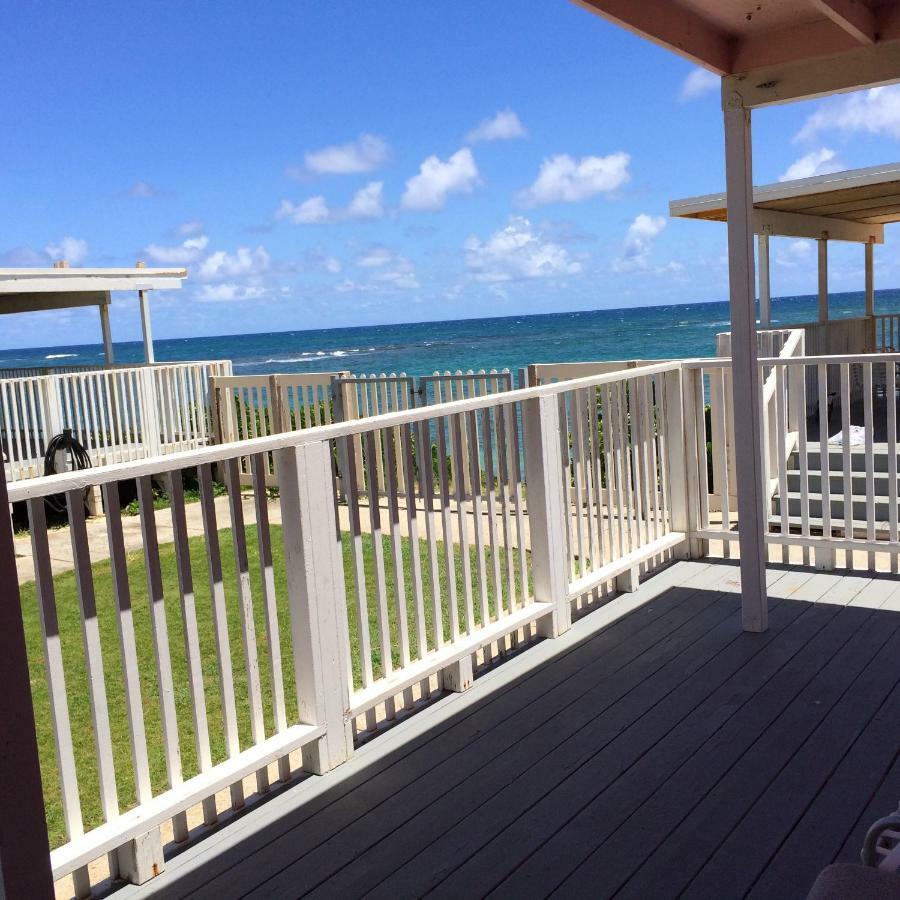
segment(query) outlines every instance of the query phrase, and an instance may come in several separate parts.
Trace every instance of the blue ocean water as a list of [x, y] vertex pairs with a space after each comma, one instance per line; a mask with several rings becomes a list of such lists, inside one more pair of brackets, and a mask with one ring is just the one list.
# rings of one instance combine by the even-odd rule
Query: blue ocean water
[[[419, 375], [438, 370], [507, 368], [513, 371], [530, 363], [709, 356], [714, 354], [716, 333], [729, 330], [729, 313], [726, 301], [677, 305], [348, 328], [159, 340], [155, 342], [157, 361], [232, 359], [236, 374], [349, 370], [355, 373], [400, 372]], [[102, 361], [102, 348], [99, 344], [0, 351], [0, 367], [94, 364]], [[775, 299], [772, 305], [773, 324], [778, 326], [817, 319], [817, 297], [808, 295]], [[830, 316], [836, 319], [864, 314], [863, 292], [830, 295]], [[115, 344], [116, 363], [142, 362], [144, 352], [139, 341]], [[900, 312], [900, 290], [876, 291], [876, 313]]]

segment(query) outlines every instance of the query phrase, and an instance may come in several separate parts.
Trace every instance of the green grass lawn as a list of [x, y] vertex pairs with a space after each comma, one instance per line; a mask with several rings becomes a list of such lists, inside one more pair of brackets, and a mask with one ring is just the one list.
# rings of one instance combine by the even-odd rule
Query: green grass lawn
[[[54, 578], [67, 691], [85, 829], [102, 824], [89, 699], [74, 573], [69, 571]], [[109, 560], [96, 563], [93, 569], [120, 806], [122, 811], [134, 805], [136, 796]], [[49, 701], [44, 669], [43, 644], [33, 582], [21, 587], [21, 594], [51, 847], [64, 843], [65, 837]], [[128, 565], [152, 784], [155, 793], [166, 789], [165, 766], [143, 555], [129, 554]], [[184, 647], [184, 635], [173, 544], [160, 546], [161, 570], [165, 593], [183, 771], [187, 778], [198, 773]], [[192, 565], [211, 747], [214, 763], [226, 758], [204, 538], [199, 537], [190, 539]], [[220, 532], [241, 748], [251, 744], [247, 683], [237, 599], [237, 586], [230, 530]], [[272, 696], [255, 527], [247, 529], [266, 731], [274, 733]], [[280, 527], [271, 527], [288, 722], [297, 720]], [[344, 558], [354, 682], [361, 685], [358, 625], [354, 602], [350, 543], [345, 534]], [[372, 580], [374, 565], [372, 538], [365, 534], [363, 543], [369, 593], [368, 606], [375, 677], [382, 672]], [[385, 565], [390, 614], [393, 663], [399, 664], [399, 645], [389, 538], [384, 538]], [[402, 553], [411, 641], [415, 657], [414, 620], [410, 585], [411, 543], [403, 539]], [[433, 618], [425, 541], [420, 542], [425, 590], [425, 611], [430, 648]], [[443, 548], [439, 545], [442, 627], [449, 637], [449, 618]], [[459, 597], [460, 627], [464, 628], [462, 557], [459, 547], [453, 548]], [[479, 623], [476, 552], [470, 548], [475, 616]], [[490, 611], [495, 611], [490, 549], [486, 548]], [[506, 550], [498, 550], [502, 572], [506, 573]], [[519, 596], [517, 551], [513, 551], [517, 592]]]

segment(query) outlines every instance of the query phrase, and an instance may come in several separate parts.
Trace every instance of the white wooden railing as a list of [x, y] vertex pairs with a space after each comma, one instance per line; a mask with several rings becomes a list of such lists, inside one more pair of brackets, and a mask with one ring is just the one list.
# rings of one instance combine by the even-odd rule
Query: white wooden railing
[[[770, 373], [760, 389], [763, 406], [761, 458], [765, 481], [766, 540], [776, 560], [812, 562], [822, 569], [842, 568], [898, 572], [898, 516], [897, 377], [900, 354], [868, 354], [864, 355], [788, 356], [760, 360], [760, 367]], [[725, 462], [733, 458], [733, 430], [727, 427], [726, 415], [733, 415], [730, 396], [725, 389], [730, 360], [686, 361], [686, 379], [693, 384], [695, 408], [701, 401], [703, 379], [710, 385], [710, 423], [697, 416], [697, 456], [703, 448], [712, 470], [712, 483], [701, 477], [696, 503], [697, 535], [720, 545], [726, 556], [738, 540], [735, 500], [739, 486], [735, 484], [733, 467]]]
[[[320, 773], [346, 759], [360, 740], [377, 739], [381, 726], [442, 690], [466, 690], [480, 669], [534, 637], [556, 637], [577, 615], [618, 590], [632, 590], [650, 568], [675, 554], [693, 556], [737, 546], [730, 398], [730, 359], [654, 363], [516, 390], [480, 391], [425, 407], [390, 406], [379, 415], [319, 425], [10, 485], [10, 501], [28, 503], [40, 637], [29, 649], [48, 686], [34, 695], [38, 714], [51, 725], [56, 753], [43, 759], [50, 801], [61, 808], [66, 838], [51, 852], [55, 876], [72, 874], [81, 893], [89, 886], [88, 862], [110, 853], [110, 870], [138, 882], [163, 866], [161, 827], [180, 841], [220, 816], [301, 769]], [[776, 356], [760, 360], [767, 542], [774, 557], [788, 561], [792, 550], [822, 568], [898, 569], [897, 374], [900, 354], [836, 357], [799, 357], [803, 339], [788, 335]], [[60, 606], [42, 498], [62, 493], [68, 501], [78, 611]], [[124, 486], [137, 479], [145, 592], [129, 574], [119, 506]], [[106, 546], [87, 535], [81, 490], [100, 484], [107, 509]], [[827, 435], [861, 427], [861, 445], [827, 445]], [[195, 476], [200, 485], [200, 507], [186, 506], [182, 484]], [[152, 481], [164, 483], [172, 509], [155, 511]], [[242, 460], [249, 462], [250, 496], [241, 497]], [[267, 477], [274, 471], [280, 489], [276, 500], [267, 497]], [[840, 384], [837, 406], [828, 389], [830, 375]], [[225, 494], [216, 499], [215, 471], [224, 480]], [[811, 389], [818, 399], [810, 419], [806, 398]], [[174, 561], [162, 540], [174, 535]], [[857, 381], [863, 402], [852, 404]], [[92, 564], [108, 556], [109, 570]]]
[[[465, 690], [478, 669], [528, 637], [559, 635], [581, 609], [619, 589], [633, 590], [646, 567], [685, 546], [687, 490], [680, 362], [542, 386], [487, 394], [412, 409], [9, 485], [9, 500], [28, 504], [41, 636], [31, 650], [46, 678], [46, 692], [35, 691], [35, 706], [52, 725], [56, 759], [44, 758], [49, 794], [61, 807], [66, 839], [51, 852], [55, 877], [74, 874], [76, 891], [89, 891], [88, 863], [108, 853], [112, 872], [139, 882], [163, 867], [160, 828], [166, 825], [178, 841], [188, 838], [190, 809], [207, 825], [244, 803], [250, 775], [261, 794], [299, 768], [320, 773], [348, 758], [356, 740], [377, 734], [378, 725], [440, 690]], [[78, 611], [59, 610], [43, 498], [64, 493], [69, 511]], [[148, 616], [145, 620], [135, 581], [129, 579], [120, 508], [120, 487], [137, 479]], [[106, 545], [87, 537], [82, 490], [100, 484], [107, 508]], [[199, 516], [184, 503], [183, 478], [194, 473], [200, 487]], [[169, 527], [174, 538], [174, 596], [166, 596], [168, 552], [160, 540]], [[165, 483], [172, 509], [155, 511], [151, 481]], [[274, 458], [279, 487], [278, 501], [266, 498], [268, 458]], [[250, 458], [251, 498], [240, 497], [240, 459]], [[226, 495], [215, 499], [214, 467], [223, 473]], [[340, 503], [331, 472], [337, 459], [345, 500]], [[91, 565], [108, 555], [107, 575]], [[123, 741], [132, 764], [122, 770]], [[97, 597], [112, 589], [109, 607]], [[386, 490], [379, 491], [379, 460]], [[215, 676], [217, 691], [203, 686]]]
[[900, 312], [890, 314], [883, 314], [874, 316], [874, 344], [873, 349], [878, 352], [887, 352], [891, 353], [900, 351]]
[[43, 476], [43, 457], [50, 439], [68, 428], [86, 448], [94, 465], [122, 462], [202, 446], [212, 441], [209, 412], [208, 378], [232, 371], [230, 361], [204, 361], [147, 366], [83, 369], [59, 374], [0, 379], [0, 434], [8, 482]]

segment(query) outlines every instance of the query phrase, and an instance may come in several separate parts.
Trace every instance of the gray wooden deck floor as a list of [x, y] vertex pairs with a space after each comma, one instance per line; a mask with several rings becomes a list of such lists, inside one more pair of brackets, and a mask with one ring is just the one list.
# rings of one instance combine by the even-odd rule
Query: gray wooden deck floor
[[900, 794], [900, 581], [783, 570], [770, 571], [771, 628], [764, 636], [741, 633], [735, 566], [680, 562], [613, 604], [645, 603], [613, 621], [614, 605], [585, 618], [560, 640], [543, 643], [482, 677], [467, 694], [449, 696], [361, 749], [351, 762], [325, 777], [307, 779], [176, 857], [165, 874], [143, 888], [124, 888], [116, 897], [358, 897], [524, 897], [563, 896], [657, 898], [803, 897], [820, 869], [835, 859], [855, 861], [869, 822], [894, 809]]

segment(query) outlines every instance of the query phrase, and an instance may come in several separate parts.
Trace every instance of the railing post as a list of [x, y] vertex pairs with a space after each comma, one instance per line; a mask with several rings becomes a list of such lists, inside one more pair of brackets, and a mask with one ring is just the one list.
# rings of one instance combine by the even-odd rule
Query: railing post
[[698, 558], [702, 555], [700, 541], [693, 536], [699, 524], [699, 489], [695, 415], [686, 415], [685, 409], [693, 410], [692, 370], [679, 368], [665, 374], [664, 384], [665, 396], [665, 421], [667, 461], [673, 531], [682, 532], [687, 536], [685, 541], [676, 548], [676, 555], [684, 559]]
[[569, 578], [565, 518], [569, 513], [566, 504], [562, 472], [560, 415], [557, 395], [549, 395], [525, 400], [522, 406], [528, 513], [535, 601], [552, 603], [552, 612], [539, 623], [540, 633], [546, 637], [556, 637], [570, 628], [571, 616], [568, 595]]
[[342, 552], [333, 485], [330, 443], [325, 440], [275, 451], [275, 466], [280, 492], [288, 599], [300, 722], [325, 726], [326, 734], [303, 751], [303, 768], [320, 775], [348, 759], [352, 753], [353, 742], [350, 718], [349, 640]]
[[148, 448], [148, 456], [161, 455], [161, 435], [158, 394], [156, 385], [155, 374], [152, 366], [148, 365], [140, 368], [140, 374], [142, 385], [141, 422], [141, 432], [143, 445]]

